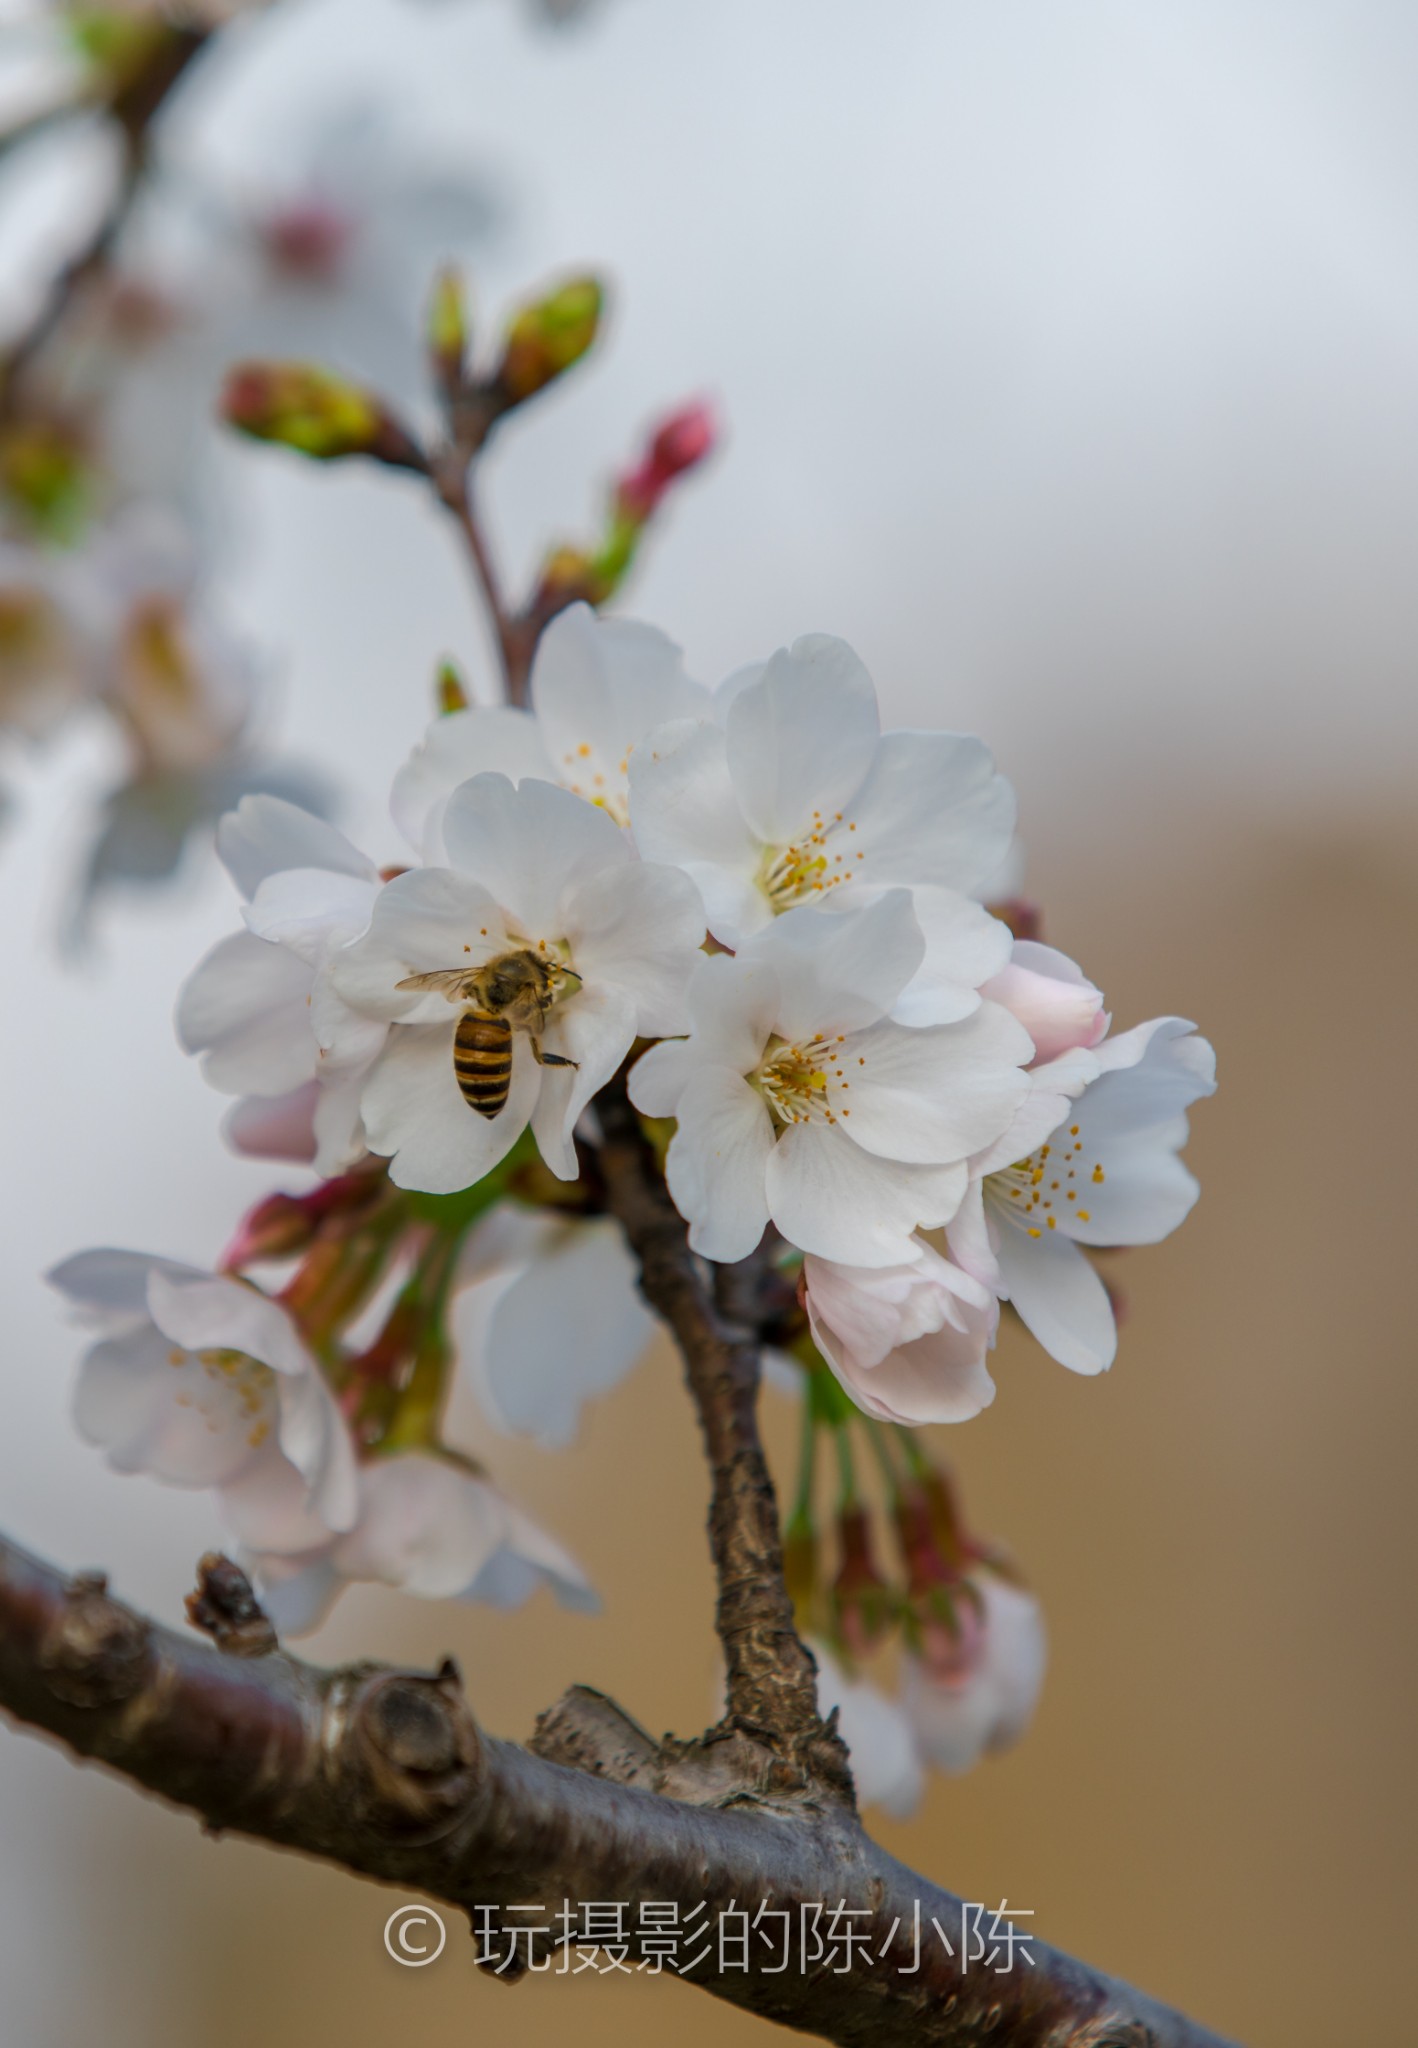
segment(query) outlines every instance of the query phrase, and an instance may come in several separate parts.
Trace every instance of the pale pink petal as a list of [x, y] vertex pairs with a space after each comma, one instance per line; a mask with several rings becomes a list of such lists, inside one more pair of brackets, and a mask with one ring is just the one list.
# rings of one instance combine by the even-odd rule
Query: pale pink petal
[[1034, 1041], [1036, 1063], [1049, 1062], [1074, 1048], [1093, 1048], [1107, 1031], [1108, 1020], [1102, 1009], [1103, 995], [1086, 979], [1075, 963], [1053, 949], [1031, 942], [1016, 942], [1009, 962], [983, 987], [982, 994], [1012, 1011]]

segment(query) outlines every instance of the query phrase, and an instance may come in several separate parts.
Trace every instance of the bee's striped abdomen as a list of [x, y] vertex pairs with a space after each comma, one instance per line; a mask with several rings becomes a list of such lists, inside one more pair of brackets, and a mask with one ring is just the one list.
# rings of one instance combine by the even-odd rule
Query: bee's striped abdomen
[[454, 1038], [454, 1065], [457, 1084], [464, 1099], [473, 1110], [489, 1118], [495, 1117], [507, 1104], [512, 1070], [512, 1026], [503, 1018], [468, 1012], [459, 1019]]

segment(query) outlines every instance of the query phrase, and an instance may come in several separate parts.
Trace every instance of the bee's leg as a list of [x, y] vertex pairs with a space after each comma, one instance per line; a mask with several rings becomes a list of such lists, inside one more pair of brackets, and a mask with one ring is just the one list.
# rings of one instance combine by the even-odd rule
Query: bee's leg
[[575, 1069], [579, 1068], [579, 1063], [563, 1056], [544, 1051], [538, 1037], [532, 1036], [530, 1040], [534, 1057], [538, 1064], [544, 1066], [568, 1067]]

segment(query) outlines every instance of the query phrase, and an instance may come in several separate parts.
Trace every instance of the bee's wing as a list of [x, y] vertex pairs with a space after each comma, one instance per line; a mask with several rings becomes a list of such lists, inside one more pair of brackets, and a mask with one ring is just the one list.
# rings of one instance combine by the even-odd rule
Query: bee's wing
[[467, 969], [450, 969], [416, 974], [400, 980], [396, 985], [396, 989], [418, 991], [436, 991], [445, 994], [451, 1000], [458, 1000], [467, 989], [470, 979]]

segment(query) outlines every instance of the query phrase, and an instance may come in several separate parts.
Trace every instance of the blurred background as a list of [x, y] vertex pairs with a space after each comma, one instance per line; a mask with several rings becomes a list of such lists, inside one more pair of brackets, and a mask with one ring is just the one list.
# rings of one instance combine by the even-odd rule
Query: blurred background
[[[1190, 1154], [1204, 1199], [1173, 1241], [1119, 1262], [1131, 1309], [1114, 1372], [1083, 1382], [1006, 1332], [991, 1411], [935, 1447], [955, 1460], [976, 1525], [1012, 1544], [1045, 1603], [1053, 1656], [1037, 1724], [1019, 1750], [932, 1790], [916, 1820], [878, 1827], [891, 1850], [969, 1897], [1031, 1909], [1038, 1932], [1252, 2045], [1402, 2037], [1413, 1908], [1414, 1204], [1418, 673], [1418, 14], [1394, 0], [1011, 0], [1006, 4], [603, 0], [560, 29], [510, 0], [428, 5], [325, 0], [259, 22], [192, 92], [192, 143], [239, 176], [316, 101], [371, 98], [486, 197], [485, 224], [465, 243], [485, 318], [549, 273], [604, 266], [616, 293], [606, 346], [498, 444], [486, 482], [496, 547], [520, 588], [548, 540], [593, 523], [606, 478], [651, 416], [690, 392], [712, 396], [729, 427], [723, 455], [678, 497], [620, 606], [665, 626], [706, 680], [808, 629], [848, 636], [874, 671], [889, 719], [982, 731], [1014, 780], [1045, 932], [1104, 986], [1120, 1026], [1169, 1010], [1194, 1017], [1218, 1048], [1221, 1092], [1197, 1111]], [[106, 1565], [123, 1595], [171, 1620], [217, 1525], [206, 1498], [115, 1477], [73, 1437], [66, 1411], [77, 1342], [36, 1275], [76, 1246], [115, 1240], [204, 1262], [274, 1174], [222, 1151], [218, 1103], [174, 1045], [169, 1015], [179, 979], [236, 918], [225, 878], [198, 858], [169, 893], [111, 907], [93, 952], [62, 960], [54, 936], [103, 744], [80, 732], [25, 767], [0, 853], [6, 1305], [0, 1517], [11, 1534], [69, 1566]], [[381, 1947], [390, 1893], [194, 1827], [22, 1735], [0, 1731], [0, 1966], [6, 2039], [21, 2048], [150, 2043], [459, 2042], [766, 2042], [772, 2030], [672, 1983], [608, 1976], [483, 1985], [456, 1927], [436, 1967], [401, 1971]], [[514, 1737], [573, 1679], [607, 1688], [653, 1730], [702, 1726], [715, 1676], [697, 1437], [669, 1355], [657, 1351], [590, 1418], [572, 1454], [491, 1443], [493, 1469], [580, 1555], [606, 1598], [601, 1619], [431, 1607], [361, 1588], [346, 1595], [312, 1653], [460, 1660], [484, 1724]], [[278, 663], [279, 737], [349, 795], [341, 819], [378, 858], [397, 857], [382, 793], [428, 716], [433, 663], [448, 651], [486, 680], [488, 651], [453, 541], [409, 484], [232, 448], [217, 457], [243, 508], [228, 609]], [[794, 1414], [768, 1394], [769, 1447], [787, 1471]], [[349, 367], [388, 359], [389, 337], [350, 332]]]

